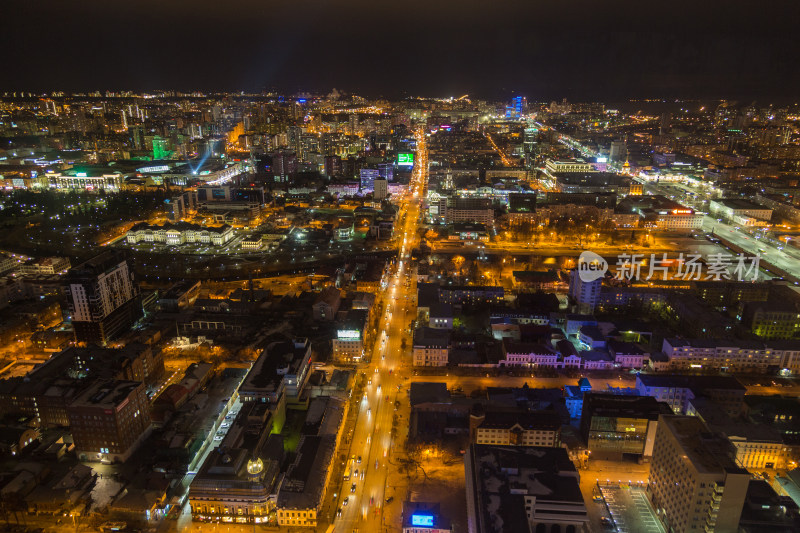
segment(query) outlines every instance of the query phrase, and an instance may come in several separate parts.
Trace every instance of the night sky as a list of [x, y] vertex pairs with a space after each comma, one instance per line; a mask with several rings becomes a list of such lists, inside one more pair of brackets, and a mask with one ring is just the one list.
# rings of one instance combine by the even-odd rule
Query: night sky
[[444, 96], [468, 94], [503, 99], [516, 92], [535, 100], [561, 99], [614, 101], [634, 97], [709, 97], [771, 99], [792, 102], [800, 99], [800, 2], [699, 0], [668, 2], [641, 1], [499, 0], [352, 1], [314, 0], [158, 0], [4, 0], [0, 9], [0, 40], [3, 62], [0, 90], [181, 89], [258, 91], [266, 87], [291, 92], [301, 89], [327, 92], [333, 87], [370, 96], [400, 97], [406, 95]]

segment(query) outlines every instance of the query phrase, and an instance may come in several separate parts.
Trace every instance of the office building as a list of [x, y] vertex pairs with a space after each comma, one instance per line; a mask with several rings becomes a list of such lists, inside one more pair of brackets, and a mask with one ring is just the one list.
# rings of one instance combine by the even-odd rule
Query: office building
[[527, 111], [527, 101], [525, 97], [520, 96], [516, 96], [511, 100], [510, 104], [506, 106], [505, 114], [506, 120], [516, 120], [522, 117]]
[[359, 173], [360, 179], [360, 189], [362, 194], [366, 194], [370, 193], [374, 191], [374, 184], [376, 180], [380, 179], [380, 172], [376, 169], [366, 168], [362, 168]]
[[65, 278], [66, 296], [76, 341], [104, 345], [127, 332], [143, 315], [138, 287], [128, 261], [122, 253], [115, 251], [107, 251], [90, 260], [69, 270]]
[[67, 408], [70, 430], [74, 440], [77, 455], [82, 461], [123, 462], [129, 457], [146, 436], [151, 427], [150, 407], [143, 381], [128, 381], [102, 380], [92, 385], [73, 400]]
[[618, 459], [625, 455], [632, 455], [647, 458], [652, 456], [659, 416], [673, 413], [668, 405], [648, 396], [621, 395], [602, 393], [586, 392], [583, 397], [583, 401], [580, 427], [583, 440], [588, 443], [589, 450], [596, 456], [612, 456]]
[[299, 338], [290, 340], [272, 342], [263, 350], [253, 365], [239, 388], [239, 396], [242, 402], [260, 402], [275, 405], [280, 403], [284, 395], [295, 398], [303, 391], [310, 374], [311, 344], [307, 338]]
[[445, 214], [445, 223], [450, 224], [457, 222], [471, 222], [484, 224], [488, 226], [492, 226], [494, 222], [494, 211], [491, 200], [484, 198], [461, 197], [447, 199]]
[[735, 453], [731, 444], [723, 437], [711, 433], [701, 419], [689, 416], [665, 415], [659, 418], [648, 484], [648, 494], [659, 518], [668, 532], [683, 533], [697, 531], [737, 532], [751, 476], [747, 471], [737, 466], [733, 458]]

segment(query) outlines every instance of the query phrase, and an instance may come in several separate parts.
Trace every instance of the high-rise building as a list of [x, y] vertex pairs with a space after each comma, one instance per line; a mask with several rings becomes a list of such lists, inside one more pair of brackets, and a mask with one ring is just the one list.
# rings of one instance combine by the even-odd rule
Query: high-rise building
[[599, 300], [602, 283], [602, 277], [588, 282], [581, 280], [578, 269], [570, 271], [568, 296], [576, 302], [579, 313], [587, 313], [592, 312], [597, 305]]
[[381, 200], [385, 198], [388, 194], [388, 181], [385, 179], [377, 179], [374, 183], [373, 199], [377, 200]]
[[272, 171], [275, 182], [284, 183], [289, 182], [297, 174], [298, 168], [297, 154], [293, 150], [281, 149], [273, 153], [272, 159]]
[[511, 101], [510, 105], [506, 106], [506, 119], [519, 119], [527, 110], [527, 102], [525, 97], [519, 96], [515, 96]]
[[167, 199], [164, 201], [168, 217], [171, 222], [179, 222], [185, 214], [186, 210], [184, 203], [184, 197], [182, 195]]
[[325, 157], [324, 164], [324, 172], [326, 177], [330, 178], [342, 174], [342, 161], [340, 156], [334, 155], [330, 155]]
[[136, 283], [128, 261], [121, 252], [109, 250], [86, 262], [69, 270], [65, 278], [67, 302], [75, 334], [76, 341], [104, 345], [127, 331], [143, 314], [140, 302], [139, 289]]
[[153, 139], [153, 160], [160, 160], [171, 159], [173, 155], [173, 151], [169, 149], [169, 139], [163, 138], [159, 136], [155, 136]]
[[658, 516], [664, 524], [667, 531], [678, 533], [697, 531], [737, 532], [751, 475], [744, 469], [737, 466], [734, 460], [735, 450], [728, 440], [721, 436], [710, 433], [708, 428], [699, 417], [672, 415], [663, 415], [659, 417], [648, 485], [648, 493]]
[[609, 155], [609, 159], [612, 161], [622, 161], [626, 160], [627, 156], [627, 148], [626, 144], [624, 140], [616, 140], [611, 142], [610, 146]]
[[77, 456], [83, 461], [101, 461], [122, 462], [126, 460], [145, 437], [151, 426], [149, 404], [144, 383], [136, 381], [101, 380], [81, 393], [67, 408], [70, 430], [74, 440]]

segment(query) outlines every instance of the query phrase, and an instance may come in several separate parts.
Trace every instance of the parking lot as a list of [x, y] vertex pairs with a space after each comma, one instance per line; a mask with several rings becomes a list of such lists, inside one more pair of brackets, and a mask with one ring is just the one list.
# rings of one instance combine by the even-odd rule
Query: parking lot
[[599, 485], [599, 490], [609, 514], [611, 521], [608, 529], [622, 533], [666, 533], [654, 510], [646, 496], [644, 484], [614, 484], [612, 485]]

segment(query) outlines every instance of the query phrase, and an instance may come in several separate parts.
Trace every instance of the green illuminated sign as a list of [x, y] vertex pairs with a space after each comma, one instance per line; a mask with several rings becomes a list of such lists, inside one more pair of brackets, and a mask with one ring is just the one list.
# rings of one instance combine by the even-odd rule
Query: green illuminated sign
[[399, 153], [397, 158], [397, 162], [398, 166], [413, 166], [414, 162], [414, 153]]

